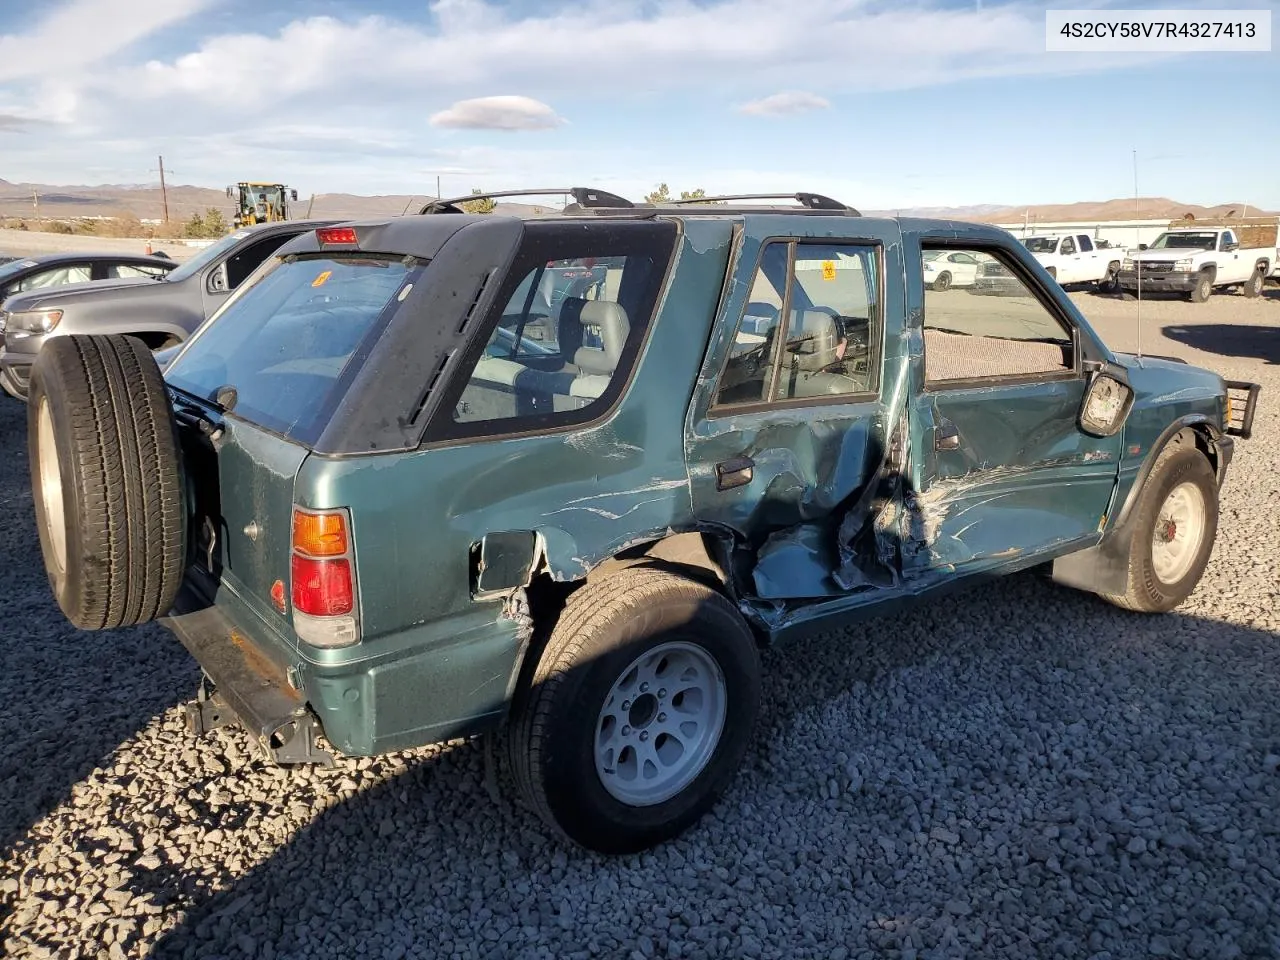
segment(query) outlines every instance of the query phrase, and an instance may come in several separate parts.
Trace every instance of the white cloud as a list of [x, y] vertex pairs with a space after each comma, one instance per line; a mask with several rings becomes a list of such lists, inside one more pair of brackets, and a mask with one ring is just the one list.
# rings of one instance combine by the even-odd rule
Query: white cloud
[[739, 112], [750, 115], [769, 116], [792, 115], [830, 107], [830, 102], [824, 98], [813, 93], [801, 91], [784, 91], [763, 98], [747, 102], [738, 108]]
[[[26, 33], [0, 34], [0, 82], [40, 77], [53, 73], [79, 72], [86, 67], [110, 57], [137, 41], [163, 28], [179, 22], [210, 4], [213, 0], [166, 0], [162, 3], [142, 3], [137, 0], [74, 0], [57, 8], [37, 22], [34, 29]], [[39, 10], [38, 4], [26, 6], [27, 12]]]
[[508, 95], [483, 97], [458, 101], [447, 109], [433, 114], [430, 118], [431, 126], [465, 129], [481, 129], [511, 131], [521, 131], [549, 129], [566, 123], [548, 104], [529, 97]]

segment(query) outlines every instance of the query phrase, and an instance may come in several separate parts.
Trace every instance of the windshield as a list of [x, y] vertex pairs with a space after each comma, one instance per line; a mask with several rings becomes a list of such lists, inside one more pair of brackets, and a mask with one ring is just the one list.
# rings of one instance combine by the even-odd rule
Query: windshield
[[165, 370], [165, 378], [173, 387], [210, 402], [222, 387], [231, 386], [237, 391], [232, 413], [301, 443], [313, 444], [340, 396], [339, 385], [353, 355], [376, 334], [399, 306], [424, 266], [409, 258], [394, 260], [367, 255], [350, 255], [339, 258], [313, 257], [271, 262], [224, 310], [209, 321]]
[[164, 278], [170, 281], [180, 282], [202, 270], [206, 265], [218, 259], [224, 253], [234, 247], [251, 233], [246, 230], [240, 230], [220, 239], [174, 269]]
[[1217, 232], [1195, 232], [1193, 233], [1163, 233], [1151, 244], [1150, 249], [1190, 249], [1211, 250], [1215, 248], [1217, 239]]
[[1042, 253], [1046, 254], [1055, 252], [1058, 245], [1058, 238], [1054, 237], [1031, 237], [1022, 240], [1023, 245], [1034, 254]]

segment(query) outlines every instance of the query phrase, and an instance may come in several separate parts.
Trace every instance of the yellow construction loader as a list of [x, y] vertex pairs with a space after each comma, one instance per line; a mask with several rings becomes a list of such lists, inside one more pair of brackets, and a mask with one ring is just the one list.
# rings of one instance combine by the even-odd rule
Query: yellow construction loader
[[263, 223], [288, 220], [288, 202], [298, 200], [297, 190], [278, 183], [241, 182], [226, 188], [226, 195], [236, 201], [232, 224], [233, 228]]

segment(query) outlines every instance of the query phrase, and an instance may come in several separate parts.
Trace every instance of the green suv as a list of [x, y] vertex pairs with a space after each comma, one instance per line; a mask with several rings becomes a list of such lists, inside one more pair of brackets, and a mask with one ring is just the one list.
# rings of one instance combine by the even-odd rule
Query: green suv
[[[560, 217], [470, 215], [444, 200], [415, 215], [317, 228], [285, 244], [179, 349], [162, 374], [143, 343], [124, 336], [66, 336], [49, 342], [34, 367], [29, 408], [30, 464], [43, 557], [62, 612], [83, 630], [162, 621], [198, 660], [205, 675], [187, 714], [194, 733], [237, 721], [275, 762], [330, 761], [499, 731], [513, 780], [530, 807], [568, 839], [599, 852], [640, 851], [693, 824], [728, 786], [748, 748], [760, 701], [760, 645], [805, 634], [978, 578], [1041, 565], [1057, 580], [1138, 611], [1167, 612], [1190, 594], [1207, 564], [1217, 528], [1218, 494], [1237, 437], [1248, 436], [1258, 389], [1177, 361], [1112, 353], [1032, 255], [1005, 230], [946, 221], [870, 218], [819, 194], [649, 205], [578, 188]], [[1017, 289], [997, 299], [925, 287], [921, 261], [936, 249], [999, 262]]]

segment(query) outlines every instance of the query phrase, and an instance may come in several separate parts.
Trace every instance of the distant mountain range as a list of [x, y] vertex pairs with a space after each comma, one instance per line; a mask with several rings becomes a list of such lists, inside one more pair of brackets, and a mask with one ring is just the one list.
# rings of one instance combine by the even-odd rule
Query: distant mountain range
[[[911, 207], [862, 211], [867, 214], [931, 217], [997, 223], [1045, 222], [1066, 220], [1097, 221], [1144, 219], [1176, 219], [1189, 212], [1198, 218], [1226, 215], [1233, 211], [1240, 215], [1274, 215], [1274, 212], [1241, 203], [1227, 203], [1210, 207], [1188, 204], [1165, 198], [1126, 199], [1018, 206], [988, 204], [957, 207]], [[59, 186], [10, 182], [0, 179], [0, 217], [33, 217], [36, 208], [32, 197], [38, 197], [40, 217], [53, 218], [133, 215], [145, 220], [161, 219], [163, 212], [162, 192], [154, 185]], [[365, 196], [337, 193], [301, 198], [293, 207], [293, 217], [305, 217], [309, 204], [314, 217], [357, 219], [384, 217], [418, 209], [431, 195], [395, 195]], [[189, 185], [174, 185], [167, 188], [170, 220], [182, 221], [213, 206], [229, 217], [233, 205], [222, 190]], [[498, 212], [533, 212], [533, 204], [498, 204]]]

